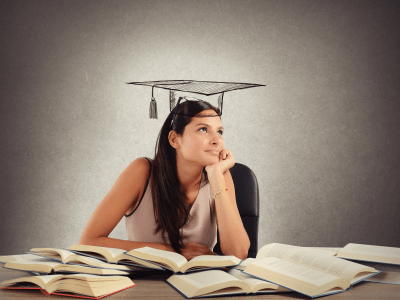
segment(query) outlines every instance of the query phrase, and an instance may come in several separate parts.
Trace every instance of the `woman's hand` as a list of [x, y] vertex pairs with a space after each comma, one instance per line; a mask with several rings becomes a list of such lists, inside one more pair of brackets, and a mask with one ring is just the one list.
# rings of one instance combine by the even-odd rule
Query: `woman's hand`
[[182, 255], [189, 261], [193, 258], [200, 255], [218, 255], [213, 252], [209, 250], [209, 248], [201, 244], [200, 244], [192, 242], [190, 243], [185, 244], [185, 246], [181, 251], [181, 255]]
[[223, 174], [235, 165], [235, 160], [232, 154], [229, 150], [225, 149], [220, 152], [219, 157], [219, 162], [213, 164], [213, 165], [208, 166], [207, 165], [205, 169], [208, 174], [213, 173], [213, 171], [217, 172], [221, 172]]

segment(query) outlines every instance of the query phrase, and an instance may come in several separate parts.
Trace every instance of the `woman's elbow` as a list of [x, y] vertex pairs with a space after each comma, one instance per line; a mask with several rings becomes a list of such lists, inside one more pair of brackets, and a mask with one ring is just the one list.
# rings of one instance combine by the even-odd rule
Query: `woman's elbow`
[[238, 254], [240, 256], [236, 256], [240, 259], [246, 259], [248, 257], [248, 253], [250, 246], [250, 242], [242, 247], [241, 248]]
[[82, 236], [81, 236], [78, 242], [79, 245], [90, 245], [90, 244], [86, 238]]
[[241, 259], [246, 259], [248, 257], [248, 253], [250, 246], [250, 241], [248, 237], [247, 238], [247, 239], [239, 245], [236, 251], [238, 252], [238, 256], [237, 257]]
[[227, 249], [226, 250], [221, 248], [222, 252], [225, 255], [233, 255], [238, 258], [241, 259], [246, 259], [248, 255], [248, 251], [250, 247], [250, 242], [246, 243], [244, 243], [237, 245], [235, 246], [237, 247], [230, 247]]
[[79, 241], [78, 242], [79, 245], [95, 245], [95, 241], [94, 243], [95, 238], [90, 236], [84, 232], [80, 237]]

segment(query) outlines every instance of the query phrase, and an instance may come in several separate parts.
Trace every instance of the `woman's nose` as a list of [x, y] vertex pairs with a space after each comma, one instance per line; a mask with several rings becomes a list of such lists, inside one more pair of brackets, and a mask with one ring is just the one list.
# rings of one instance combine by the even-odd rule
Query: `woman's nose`
[[211, 143], [214, 145], [219, 143], [221, 139], [221, 136], [217, 133], [212, 133], [211, 136]]

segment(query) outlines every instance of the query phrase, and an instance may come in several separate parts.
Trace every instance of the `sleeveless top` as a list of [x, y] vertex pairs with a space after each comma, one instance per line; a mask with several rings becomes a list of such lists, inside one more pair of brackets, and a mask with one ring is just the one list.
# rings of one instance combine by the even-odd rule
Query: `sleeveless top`
[[[217, 241], [217, 229], [215, 207], [214, 200], [209, 182], [202, 177], [198, 194], [189, 212], [189, 218], [186, 224], [181, 228], [181, 232], [183, 243], [193, 242], [207, 246], [212, 251]], [[125, 222], [128, 240], [140, 242], [149, 242], [164, 243], [160, 230], [155, 235], [156, 223], [154, 215], [150, 176], [151, 172], [151, 162], [146, 158], [150, 164], [150, 171], [145, 191], [137, 206], [133, 212], [125, 216]], [[168, 237], [165, 241], [168, 243]]]

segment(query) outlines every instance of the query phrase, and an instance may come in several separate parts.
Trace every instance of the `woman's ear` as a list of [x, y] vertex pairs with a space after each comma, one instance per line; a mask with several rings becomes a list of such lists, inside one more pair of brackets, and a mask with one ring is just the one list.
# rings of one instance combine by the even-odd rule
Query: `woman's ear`
[[173, 148], [178, 149], [179, 147], [179, 142], [178, 144], [179, 136], [174, 130], [171, 130], [169, 133], [168, 138], [169, 142]]

